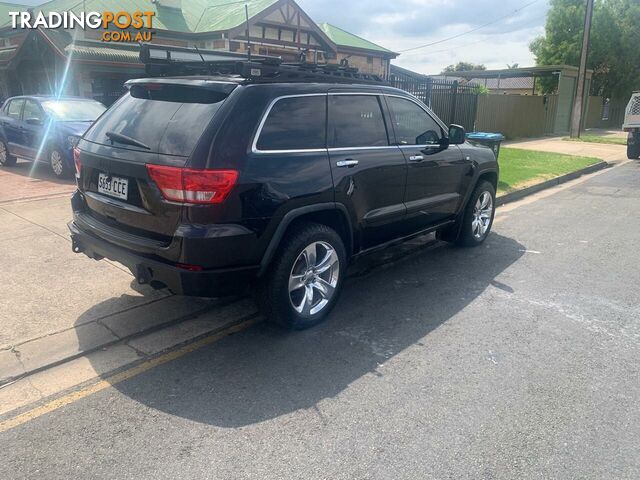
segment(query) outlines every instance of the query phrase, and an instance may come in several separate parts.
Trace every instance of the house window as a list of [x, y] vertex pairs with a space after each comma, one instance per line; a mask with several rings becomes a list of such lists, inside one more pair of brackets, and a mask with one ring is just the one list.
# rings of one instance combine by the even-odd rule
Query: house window
[[371, 56], [367, 56], [367, 64], [371, 64], [372, 66], [373, 62], [373, 57]]

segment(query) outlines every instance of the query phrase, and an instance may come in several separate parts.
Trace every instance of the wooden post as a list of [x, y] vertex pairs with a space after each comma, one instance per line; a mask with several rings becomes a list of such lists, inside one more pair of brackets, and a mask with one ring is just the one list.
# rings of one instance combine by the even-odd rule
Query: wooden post
[[571, 119], [571, 129], [570, 134], [571, 138], [579, 138], [580, 134], [582, 117], [584, 90], [585, 85], [590, 33], [592, 16], [593, 12], [594, 0], [587, 0], [581, 55], [574, 101], [572, 118]]

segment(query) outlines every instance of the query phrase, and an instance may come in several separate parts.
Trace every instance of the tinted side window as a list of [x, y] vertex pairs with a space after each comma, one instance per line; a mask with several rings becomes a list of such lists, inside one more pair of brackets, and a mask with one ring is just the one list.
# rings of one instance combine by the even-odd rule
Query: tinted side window
[[25, 103], [23, 114], [23, 119], [25, 120], [30, 119], [34, 119], [43, 120], [44, 116], [42, 111], [39, 106], [35, 101], [27, 99]]
[[20, 119], [22, 107], [24, 103], [24, 99], [15, 99], [17, 100], [12, 100], [9, 104], [7, 108], [7, 115], [11, 117], [16, 119]]
[[329, 146], [335, 148], [364, 147], [388, 146], [388, 138], [380, 103], [378, 96], [372, 95], [330, 95]]
[[279, 99], [272, 107], [264, 124], [256, 146], [258, 150], [293, 150], [325, 148], [326, 136], [326, 96], [310, 96], [308, 97], [296, 97]]
[[396, 97], [387, 97], [397, 141], [400, 145], [421, 145], [438, 144], [442, 136], [442, 129], [436, 121], [420, 107], [412, 101]]

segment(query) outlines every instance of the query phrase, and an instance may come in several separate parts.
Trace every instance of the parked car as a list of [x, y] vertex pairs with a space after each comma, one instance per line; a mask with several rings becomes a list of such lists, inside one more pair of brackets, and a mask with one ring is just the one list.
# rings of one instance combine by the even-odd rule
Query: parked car
[[468, 144], [462, 126], [446, 127], [423, 103], [404, 91], [379, 84], [362, 84], [355, 80], [326, 80], [321, 76], [300, 82], [299, 75], [255, 78], [255, 66], [249, 78], [212, 76], [135, 79], [126, 83], [128, 90], [86, 133], [75, 150], [79, 189], [72, 198], [73, 221], [69, 223], [73, 250], [95, 259], [110, 258], [128, 266], [139, 282], [185, 295], [220, 296], [242, 292], [250, 285], [267, 319], [291, 329], [308, 328], [323, 319], [337, 302], [349, 260], [400, 240], [429, 232], [462, 246], [482, 245], [490, 231], [494, 215], [498, 165], [493, 150]]
[[629, 159], [636, 159], [640, 158], [640, 91], [633, 93], [625, 112], [625, 117], [623, 127], [624, 131], [628, 132], [627, 143], [627, 155]]
[[104, 105], [94, 100], [76, 97], [32, 96], [20, 96], [7, 99], [0, 112], [0, 165], [6, 167], [15, 165], [17, 157], [35, 161], [48, 163], [56, 177], [63, 178], [71, 176], [74, 170], [72, 149], [87, 129], [106, 109]]

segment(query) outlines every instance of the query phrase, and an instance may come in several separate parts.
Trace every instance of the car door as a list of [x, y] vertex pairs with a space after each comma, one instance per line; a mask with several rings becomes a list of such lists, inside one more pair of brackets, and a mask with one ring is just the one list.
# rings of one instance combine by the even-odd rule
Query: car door
[[457, 145], [442, 144], [446, 134], [442, 125], [432, 117], [430, 113], [417, 102], [410, 98], [397, 96], [386, 96], [396, 141], [405, 156], [408, 166], [406, 192], [404, 200], [407, 210], [407, 223], [415, 229], [427, 228], [451, 217], [458, 211], [465, 189], [466, 174], [471, 172], [471, 161], [465, 158]]
[[42, 142], [44, 127], [45, 114], [39, 104], [34, 99], [26, 99], [23, 110], [22, 117], [23, 138], [25, 154], [30, 158], [35, 158]]
[[9, 153], [16, 155], [21, 155], [22, 153], [23, 138], [22, 121], [21, 119], [23, 106], [25, 101], [24, 98], [17, 98], [9, 101], [9, 103], [6, 107], [5, 112], [6, 115], [2, 117], [1, 121], [8, 145]]
[[360, 244], [365, 249], [385, 242], [402, 235], [402, 222], [405, 216], [404, 195], [407, 173], [407, 166], [402, 152], [396, 147], [390, 144], [388, 129], [383, 112], [383, 101], [380, 94], [371, 93], [329, 92], [329, 116], [327, 140], [334, 184], [336, 202], [344, 204], [350, 212], [352, 223], [359, 226]]

